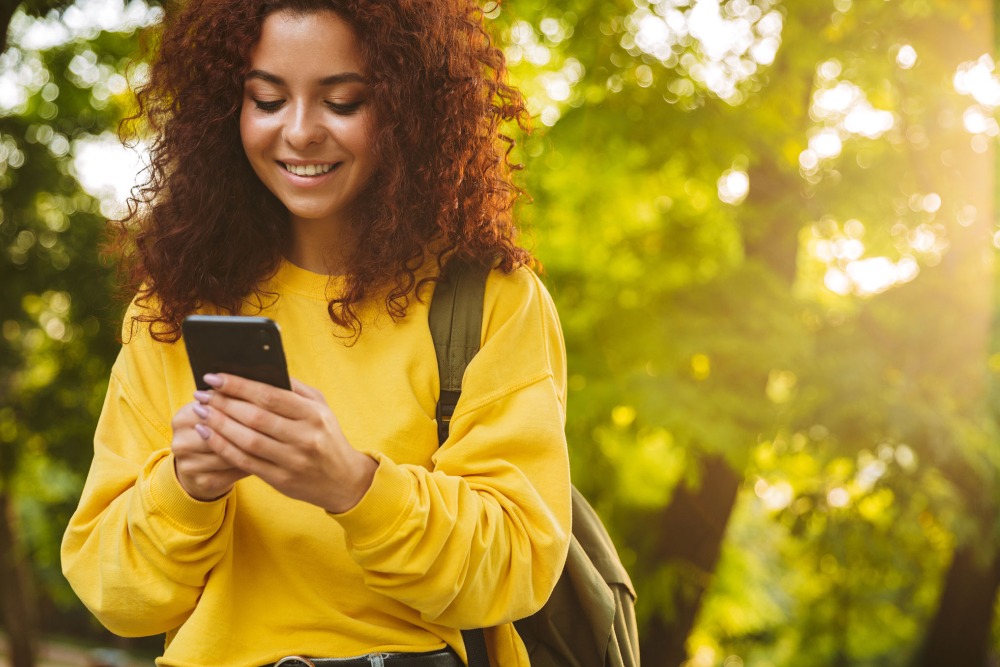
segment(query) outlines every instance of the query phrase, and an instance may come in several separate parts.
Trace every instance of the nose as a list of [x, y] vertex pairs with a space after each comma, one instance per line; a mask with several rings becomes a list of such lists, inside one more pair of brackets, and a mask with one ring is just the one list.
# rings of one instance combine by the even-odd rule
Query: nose
[[297, 104], [293, 108], [288, 121], [284, 129], [284, 139], [289, 146], [298, 150], [304, 149], [313, 144], [322, 142], [325, 135], [320, 110], [311, 108], [305, 104]]

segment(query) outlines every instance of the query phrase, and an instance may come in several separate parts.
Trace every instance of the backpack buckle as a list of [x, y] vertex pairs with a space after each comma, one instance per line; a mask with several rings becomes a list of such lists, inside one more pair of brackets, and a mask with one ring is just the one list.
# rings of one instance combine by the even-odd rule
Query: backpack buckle
[[439, 445], [444, 443], [448, 436], [450, 431], [450, 423], [459, 399], [461, 391], [455, 391], [441, 390], [438, 404], [436, 410], [436, 416], [438, 431], [438, 439]]

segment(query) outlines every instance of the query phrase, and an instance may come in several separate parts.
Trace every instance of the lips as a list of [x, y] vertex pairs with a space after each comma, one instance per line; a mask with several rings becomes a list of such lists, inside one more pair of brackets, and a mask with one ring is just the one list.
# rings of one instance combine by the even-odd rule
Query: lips
[[328, 173], [341, 163], [317, 163], [302, 165], [297, 165], [279, 161], [278, 164], [286, 171], [297, 176], [306, 177], [311, 177], [320, 176]]

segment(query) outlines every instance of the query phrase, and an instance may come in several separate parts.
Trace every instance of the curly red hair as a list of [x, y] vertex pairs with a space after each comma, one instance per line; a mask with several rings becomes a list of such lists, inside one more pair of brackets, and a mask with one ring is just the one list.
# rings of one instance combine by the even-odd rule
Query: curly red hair
[[439, 271], [449, 257], [498, 264], [504, 272], [534, 261], [518, 244], [511, 208], [521, 192], [511, 179], [519, 167], [509, 160], [513, 139], [503, 133], [505, 124], [515, 122], [524, 130], [527, 116], [522, 95], [508, 83], [504, 56], [485, 30], [482, 11], [474, 0], [189, 0], [178, 11], [168, 13], [147, 83], [137, 90], [138, 111], [122, 124], [123, 137], [134, 136], [143, 121], [153, 135], [147, 181], [133, 192], [127, 216], [119, 222], [114, 247], [122, 253], [127, 289], [139, 292], [140, 304], [155, 298], [157, 307], [138, 317], [159, 340], [177, 340], [183, 317], [205, 306], [236, 314], [248, 303], [263, 303], [272, 296], [262, 292], [261, 283], [278, 269], [289, 230], [286, 208], [260, 183], [243, 152], [238, 123], [250, 51], [259, 39], [263, 19], [279, 9], [303, 13], [332, 10], [355, 30], [369, 77], [378, 167], [369, 185], [368, 206], [359, 225], [356, 249], [349, 261], [344, 291], [327, 305], [332, 321], [358, 336], [362, 327], [356, 308], [377, 295], [392, 318], [402, 318], [418, 286], [417, 273], [429, 248], [435, 248]]

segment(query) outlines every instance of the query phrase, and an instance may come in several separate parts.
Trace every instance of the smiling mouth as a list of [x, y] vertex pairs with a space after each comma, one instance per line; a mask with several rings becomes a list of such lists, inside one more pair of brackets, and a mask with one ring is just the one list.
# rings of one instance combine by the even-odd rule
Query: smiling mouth
[[279, 162], [283, 169], [294, 175], [308, 177], [320, 176], [329, 172], [341, 163], [314, 164], [306, 165], [295, 165]]

